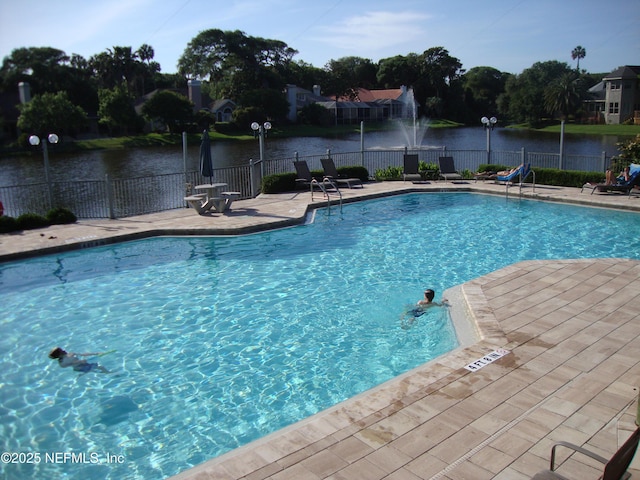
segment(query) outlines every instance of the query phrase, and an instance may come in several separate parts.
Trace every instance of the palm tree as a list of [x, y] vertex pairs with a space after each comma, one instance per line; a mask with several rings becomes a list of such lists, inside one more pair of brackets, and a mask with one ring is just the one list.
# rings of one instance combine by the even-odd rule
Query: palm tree
[[544, 106], [547, 112], [552, 115], [559, 113], [564, 120], [570, 115], [576, 113], [582, 104], [582, 90], [581, 79], [576, 72], [571, 71], [564, 74], [544, 89]]
[[576, 70], [579, 70], [579, 63], [580, 59], [585, 58], [586, 54], [586, 49], [581, 46], [577, 46], [572, 50], [571, 55], [573, 60], [577, 59], [577, 63]]

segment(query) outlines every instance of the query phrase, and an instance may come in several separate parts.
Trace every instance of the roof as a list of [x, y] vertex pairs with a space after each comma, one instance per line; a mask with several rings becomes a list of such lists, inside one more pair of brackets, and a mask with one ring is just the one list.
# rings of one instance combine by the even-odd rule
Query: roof
[[[397, 100], [402, 97], [403, 93], [404, 93], [402, 88], [394, 89], [389, 89], [371, 90], [363, 88], [358, 88], [356, 91], [356, 101], [363, 102], [373, 102], [381, 100]], [[340, 97], [338, 101], [350, 101], [350, 99], [346, 97]]]
[[604, 77], [604, 80], [621, 79], [636, 79], [640, 74], [640, 66], [622, 66], [613, 71]]
[[210, 111], [215, 112], [219, 110], [228, 106], [231, 108], [235, 108], [236, 106], [235, 102], [229, 99], [218, 99], [213, 102], [210, 106]]
[[359, 100], [365, 102], [369, 102], [379, 100], [395, 100], [402, 96], [403, 92], [400, 88], [396, 89], [392, 89], [370, 90], [362, 88], [358, 88], [358, 92], [357, 95]]

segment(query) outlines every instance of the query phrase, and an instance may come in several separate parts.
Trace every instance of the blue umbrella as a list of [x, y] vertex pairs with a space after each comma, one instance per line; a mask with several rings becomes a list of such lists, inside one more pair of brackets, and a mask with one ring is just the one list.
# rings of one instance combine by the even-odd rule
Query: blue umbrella
[[210, 139], [207, 130], [204, 130], [202, 136], [200, 148], [200, 171], [203, 177], [209, 177], [210, 184], [212, 182], [213, 172], [213, 168], [211, 150]]

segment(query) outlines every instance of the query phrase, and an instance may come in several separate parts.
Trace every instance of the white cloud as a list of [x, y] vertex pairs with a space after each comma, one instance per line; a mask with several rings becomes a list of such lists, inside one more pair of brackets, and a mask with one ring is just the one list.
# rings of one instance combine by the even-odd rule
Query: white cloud
[[314, 40], [328, 44], [333, 47], [362, 56], [369, 56], [378, 57], [385, 52], [394, 51], [399, 54], [398, 47], [404, 45], [408, 48], [418, 43], [422, 43], [426, 34], [425, 22], [432, 17], [428, 14], [407, 11], [403, 12], [373, 11], [360, 15], [354, 16], [339, 20], [334, 25], [327, 25], [318, 28], [323, 35], [314, 38]]

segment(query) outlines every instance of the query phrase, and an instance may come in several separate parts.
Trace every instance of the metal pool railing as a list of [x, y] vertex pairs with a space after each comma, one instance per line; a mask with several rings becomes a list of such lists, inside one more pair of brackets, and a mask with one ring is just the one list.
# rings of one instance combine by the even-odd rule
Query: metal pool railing
[[[70, 181], [19, 185], [0, 187], [0, 200], [3, 204], [5, 215], [16, 217], [24, 213], [35, 213], [44, 214], [53, 207], [69, 208], [78, 218], [119, 218], [185, 207], [184, 197], [190, 193], [189, 189], [198, 184], [210, 182], [196, 171], [117, 179], [106, 176], [104, 180]], [[404, 153], [417, 154], [420, 161], [437, 164], [440, 156], [453, 156], [457, 170], [477, 171], [478, 167], [489, 160], [494, 164], [514, 166], [523, 163], [530, 163], [532, 167], [604, 172], [609, 160], [605, 154], [591, 156], [550, 154], [521, 151], [509, 152], [474, 150], [448, 150], [444, 149], [418, 149], [368, 150], [352, 152], [327, 152], [315, 155], [285, 157], [254, 162], [249, 160], [248, 165], [219, 168], [214, 171], [213, 178], [215, 182], [228, 184], [228, 190], [240, 192], [240, 199], [252, 198], [259, 194], [262, 176], [295, 171], [292, 163], [297, 160], [306, 160], [311, 170], [322, 170], [321, 159], [330, 156], [338, 167], [359, 165], [364, 166], [372, 178], [377, 170], [402, 166]]]

